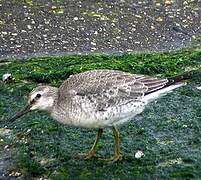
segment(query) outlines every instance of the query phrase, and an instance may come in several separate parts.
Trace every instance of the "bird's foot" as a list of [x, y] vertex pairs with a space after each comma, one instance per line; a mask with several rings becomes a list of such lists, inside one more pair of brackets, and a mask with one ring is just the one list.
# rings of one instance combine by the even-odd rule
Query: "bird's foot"
[[120, 154], [115, 154], [113, 157], [109, 158], [100, 158], [98, 159], [106, 161], [111, 162], [116, 162], [122, 160], [122, 155]]
[[87, 160], [88, 159], [89, 159], [95, 156], [95, 151], [90, 151], [86, 153], [79, 153], [78, 156]]

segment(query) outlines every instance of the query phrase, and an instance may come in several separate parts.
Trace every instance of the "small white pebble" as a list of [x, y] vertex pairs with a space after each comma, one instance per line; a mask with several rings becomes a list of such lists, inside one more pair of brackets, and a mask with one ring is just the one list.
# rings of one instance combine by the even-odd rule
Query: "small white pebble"
[[199, 90], [201, 90], [201, 85], [200, 87], [195, 87]]
[[130, 49], [125, 50], [128, 52], [132, 52], [134, 50]]
[[163, 18], [161, 17], [159, 17], [157, 18], [156, 19], [157, 22], [162, 22], [163, 20]]
[[2, 79], [4, 82], [12, 79], [12, 75], [9, 73], [7, 73], [3, 75], [2, 78]]
[[11, 33], [12, 36], [17, 36], [19, 34], [15, 33]]
[[96, 46], [96, 43], [95, 42], [91, 42], [91, 45]]
[[28, 29], [32, 29], [32, 26], [31, 25], [27, 25], [27, 27]]
[[27, 132], [28, 133], [32, 130], [30, 129], [28, 129]]
[[9, 33], [3, 31], [2, 33], [1, 31], [1, 34], [6, 35]]
[[185, 128], [189, 127], [185, 124], [181, 127]]
[[76, 17], [72, 18], [76, 21], [78, 20], [78, 17]]
[[13, 176], [17, 177], [21, 175], [21, 173], [19, 172], [11, 172], [9, 175], [9, 176]]
[[142, 157], [143, 155], [144, 157], [144, 153], [141, 151], [137, 151], [135, 154], [135, 158], [138, 159]]
[[7, 145], [3, 147], [5, 148], [3, 149], [8, 149], [10, 147]]

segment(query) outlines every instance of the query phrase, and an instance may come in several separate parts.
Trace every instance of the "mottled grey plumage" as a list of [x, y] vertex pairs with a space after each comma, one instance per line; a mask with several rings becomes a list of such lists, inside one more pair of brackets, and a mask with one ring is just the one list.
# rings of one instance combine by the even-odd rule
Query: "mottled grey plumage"
[[[53, 109], [52, 116], [66, 124], [78, 126], [91, 127], [100, 127], [111, 126], [123, 123], [133, 116], [140, 113], [143, 109], [146, 102], [143, 101], [144, 94], [148, 92], [154, 91], [163, 87], [168, 81], [167, 79], [163, 79], [141, 75], [126, 73], [126, 72], [111, 70], [97, 70], [93, 71], [89, 71], [82, 73], [74, 75], [69, 78], [59, 87], [58, 92], [58, 97], [55, 103], [56, 105]], [[121, 111], [126, 108], [127, 110], [124, 112]]]

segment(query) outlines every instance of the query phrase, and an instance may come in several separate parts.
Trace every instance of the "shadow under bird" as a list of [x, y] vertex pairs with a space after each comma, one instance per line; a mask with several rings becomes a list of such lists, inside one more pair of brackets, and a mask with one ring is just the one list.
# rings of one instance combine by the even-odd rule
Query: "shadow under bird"
[[120, 125], [130, 120], [138, 114], [140, 114], [144, 109], [147, 103], [171, 91], [184, 85], [183, 80], [188, 79], [184, 76], [178, 76], [165, 79], [138, 74], [132, 74], [125, 72], [113, 70], [94, 70], [70, 76], [59, 88], [48, 86], [41, 86], [37, 87], [30, 93], [27, 106], [22, 110], [8, 120], [13, 121], [32, 110], [36, 110], [46, 111], [54, 119], [66, 125], [87, 128], [97, 128], [98, 132], [94, 143], [90, 151], [87, 153], [81, 154], [87, 159], [93, 157], [96, 151], [96, 147], [102, 135], [104, 128], [109, 127], [113, 130], [115, 148], [114, 156], [108, 160], [116, 161], [121, 159], [119, 132], [117, 128]]

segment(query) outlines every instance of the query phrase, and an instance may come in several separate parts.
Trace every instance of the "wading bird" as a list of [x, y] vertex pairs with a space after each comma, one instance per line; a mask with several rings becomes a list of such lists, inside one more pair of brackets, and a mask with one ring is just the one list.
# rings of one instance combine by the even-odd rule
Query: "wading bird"
[[178, 76], [170, 78], [160, 78], [137, 74], [132, 74], [120, 71], [112, 70], [93, 70], [70, 76], [59, 88], [48, 86], [41, 86], [37, 87], [30, 93], [27, 106], [11, 118], [11, 122], [32, 110], [39, 110], [48, 112], [52, 118], [66, 125], [87, 128], [94, 128], [98, 129], [96, 139], [91, 149], [88, 153], [83, 154], [85, 158], [90, 158], [94, 156], [96, 151], [96, 147], [102, 135], [104, 128], [109, 127], [113, 130], [115, 149], [114, 156], [110, 160], [116, 161], [121, 159], [122, 157], [120, 150], [120, 144], [118, 126], [130, 120], [143, 111], [147, 103], [157, 98], [170, 92], [174, 89], [183, 86], [185, 83], [181, 81], [184, 80], [184, 76]]

